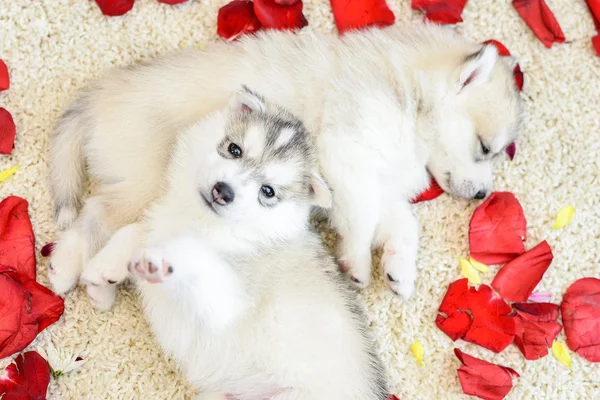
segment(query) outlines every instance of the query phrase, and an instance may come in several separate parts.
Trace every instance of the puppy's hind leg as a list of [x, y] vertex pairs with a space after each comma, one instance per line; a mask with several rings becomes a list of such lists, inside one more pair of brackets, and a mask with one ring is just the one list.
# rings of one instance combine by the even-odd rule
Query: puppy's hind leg
[[60, 239], [56, 242], [52, 252], [49, 267], [48, 278], [54, 292], [58, 294], [65, 294], [77, 285], [82, 270], [84, 249], [86, 243], [79, 223], [75, 223], [71, 228], [61, 234]]
[[383, 252], [381, 263], [383, 276], [392, 291], [406, 300], [413, 294], [417, 272], [416, 262], [419, 242], [419, 224], [408, 202], [400, 202], [388, 208], [386, 217], [382, 219], [377, 235], [377, 244], [383, 244]]
[[63, 294], [74, 288], [78, 282], [84, 265], [104, 244], [110, 235], [110, 230], [102, 217], [102, 202], [100, 197], [92, 197], [87, 200], [78, 218], [68, 230], [63, 233], [55, 245], [50, 260], [49, 280], [55, 292], [59, 294]]
[[379, 201], [379, 187], [375, 185], [367, 185], [368, 179], [360, 179], [360, 176], [355, 176], [351, 184], [340, 180], [331, 184], [334, 191], [333, 208], [331, 214], [331, 224], [341, 237], [337, 252], [337, 258], [341, 268], [349, 277], [358, 288], [367, 287], [371, 279], [372, 243], [377, 224], [380, 216], [378, 207]]

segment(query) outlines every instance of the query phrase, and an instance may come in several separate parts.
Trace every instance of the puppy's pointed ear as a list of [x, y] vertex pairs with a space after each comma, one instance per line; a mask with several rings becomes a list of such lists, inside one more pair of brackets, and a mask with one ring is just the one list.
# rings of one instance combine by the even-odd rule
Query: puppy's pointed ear
[[257, 112], [264, 112], [266, 109], [266, 104], [264, 99], [259, 95], [253, 92], [244, 85], [241, 89], [236, 92], [232, 97], [229, 104], [230, 108], [234, 111]]
[[461, 69], [459, 79], [459, 91], [469, 85], [476, 85], [488, 81], [492, 71], [499, 57], [496, 47], [492, 45], [484, 45], [481, 50], [466, 57], [465, 61]]
[[317, 171], [313, 171], [311, 175], [310, 188], [309, 198], [312, 204], [323, 208], [330, 208], [332, 204], [332, 195], [330, 189], [325, 181]]

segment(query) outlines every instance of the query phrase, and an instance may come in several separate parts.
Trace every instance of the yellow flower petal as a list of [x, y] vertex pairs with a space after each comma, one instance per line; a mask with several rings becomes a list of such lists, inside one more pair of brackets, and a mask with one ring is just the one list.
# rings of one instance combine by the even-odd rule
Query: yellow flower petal
[[481, 280], [478, 272], [469, 261], [462, 257], [460, 259], [461, 271], [464, 277], [466, 277], [471, 284], [479, 285], [481, 282]]
[[21, 167], [19, 166], [18, 166], [4, 170], [0, 172], [0, 182], [2, 182], [14, 175], [16, 171]]
[[203, 51], [205, 50], [205, 46], [201, 43], [199, 45], [198, 43], [198, 48]]
[[571, 220], [576, 209], [572, 206], [566, 206], [559, 211], [557, 215], [555, 223], [553, 227], [553, 229], [559, 229], [565, 226], [570, 223]]
[[412, 344], [411, 349], [414, 355], [419, 366], [423, 365], [422, 361], [424, 353], [423, 347], [421, 343], [418, 341], [416, 341]]
[[472, 265], [474, 268], [483, 273], [487, 273], [489, 270], [488, 266], [482, 263], [477, 261], [471, 257], [470, 256], [469, 261]]
[[562, 343], [554, 341], [552, 345], [552, 352], [555, 358], [557, 359], [566, 366], [570, 368], [571, 366], [571, 357], [567, 347]]

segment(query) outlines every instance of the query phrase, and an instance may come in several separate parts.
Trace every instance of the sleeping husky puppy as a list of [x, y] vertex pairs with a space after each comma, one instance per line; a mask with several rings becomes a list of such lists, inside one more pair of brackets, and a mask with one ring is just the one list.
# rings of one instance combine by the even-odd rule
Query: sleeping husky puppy
[[[177, 139], [163, 194], [150, 208], [141, 222], [128, 225], [117, 231], [84, 272], [83, 278], [90, 283], [91, 297], [106, 295], [106, 291], [130, 274], [136, 277], [146, 314], [160, 344], [181, 366], [191, 383], [202, 392], [199, 399], [278, 400], [317, 400], [328, 399], [385, 400], [387, 391], [381, 362], [377, 357], [354, 291], [314, 233], [307, 230], [310, 205], [328, 203], [330, 194], [317, 173], [314, 146], [303, 125], [298, 119], [246, 89], [235, 95], [227, 110], [215, 113], [184, 131]], [[148, 157], [142, 167], [153, 168], [154, 160]]]
[[[348, 33], [341, 37], [315, 34], [305, 30], [298, 33], [267, 31], [234, 43], [217, 43], [202, 50], [192, 49], [167, 56], [148, 63], [115, 70], [95, 82], [63, 116], [51, 141], [51, 186], [55, 203], [56, 220], [61, 229], [70, 226], [77, 216], [84, 185], [85, 168], [98, 185], [98, 195], [87, 202], [76, 225], [85, 227], [81, 257], [72, 261], [68, 243], [77, 240], [69, 230], [58, 243], [52, 264], [62, 272], [50, 277], [55, 290], [61, 294], [76, 285], [82, 266], [119, 227], [136, 221], [156, 195], [176, 132], [201, 117], [222, 107], [241, 84], [246, 84], [301, 117], [316, 140], [321, 173], [334, 193], [329, 221], [341, 237], [337, 256], [340, 266], [358, 287], [365, 287], [371, 279], [371, 249], [383, 246], [382, 266], [384, 279], [393, 291], [407, 299], [414, 290], [419, 227], [409, 201], [428, 186], [430, 171], [444, 190], [461, 197], [481, 199], [492, 191], [492, 160], [517, 138], [521, 126], [522, 103], [512, 75], [515, 59], [499, 56], [494, 46], [484, 46], [456, 36], [449, 28], [420, 24], [404, 28], [396, 26]], [[151, 169], [144, 161], [154, 160]]]

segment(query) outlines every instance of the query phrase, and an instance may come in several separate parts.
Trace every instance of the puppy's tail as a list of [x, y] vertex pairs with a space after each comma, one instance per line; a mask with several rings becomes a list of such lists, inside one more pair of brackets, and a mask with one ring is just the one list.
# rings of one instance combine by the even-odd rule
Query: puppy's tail
[[60, 229], [65, 229], [74, 221], [77, 215], [84, 189], [85, 179], [85, 163], [83, 151], [85, 129], [91, 128], [86, 123], [86, 108], [82, 98], [67, 110], [61, 117], [50, 138], [50, 185], [54, 206], [54, 219]]

